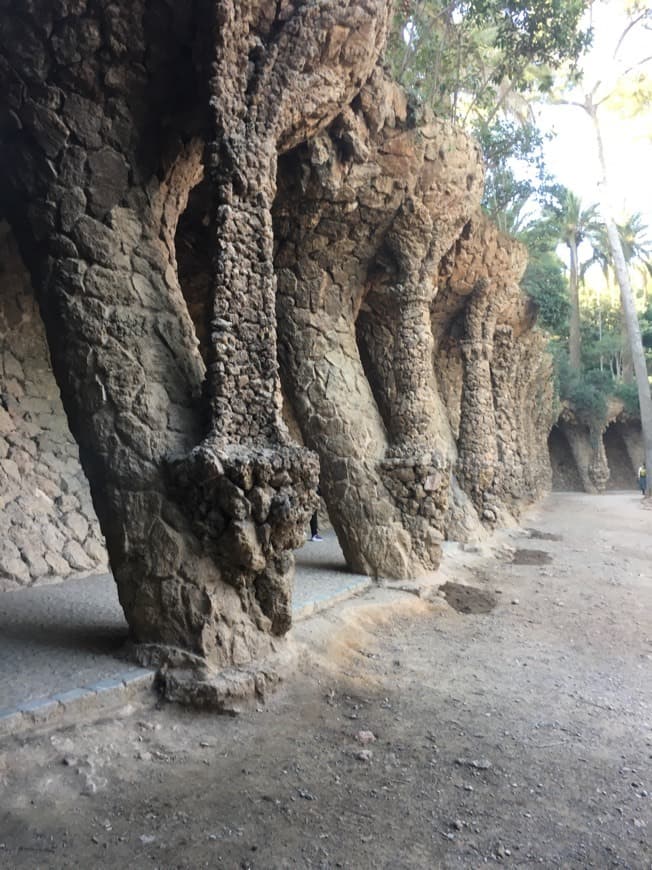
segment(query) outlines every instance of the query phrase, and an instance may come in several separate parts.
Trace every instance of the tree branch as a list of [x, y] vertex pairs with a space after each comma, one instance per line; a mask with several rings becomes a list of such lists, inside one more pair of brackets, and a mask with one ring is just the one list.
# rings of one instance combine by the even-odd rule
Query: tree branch
[[613, 53], [613, 58], [616, 59], [621, 46], [624, 40], [628, 34], [641, 20], [645, 20], [650, 14], [650, 10], [646, 9], [637, 17], [630, 22], [621, 35], [617, 43]]

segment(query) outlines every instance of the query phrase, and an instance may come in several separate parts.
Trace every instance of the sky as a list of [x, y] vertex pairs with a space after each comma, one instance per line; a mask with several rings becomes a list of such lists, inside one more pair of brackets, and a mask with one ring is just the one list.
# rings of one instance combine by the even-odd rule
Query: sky
[[[602, 125], [612, 198], [616, 208], [627, 214], [638, 211], [642, 213], [652, 232], [652, 105], [635, 121], [625, 121], [612, 114], [604, 114]], [[541, 127], [555, 132], [556, 136], [545, 148], [547, 169], [588, 205], [599, 200], [597, 181], [600, 177], [594, 133], [588, 115], [578, 107], [557, 105], [541, 107], [538, 114]], [[623, 43], [618, 61], [613, 62], [613, 53], [626, 21], [621, 11], [622, 5], [618, 0], [594, 3], [591, 15], [594, 32], [593, 47], [581, 63], [585, 78], [573, 98], [581, 102], [584, 94], [598, 81], [604, 82], [603, 89], [616, 78], [619, 70], [652, 53], [652, 31], [639, 28], [631, 31]], [[652, 62], [648, 62], [645, 68], [652, 77]]]

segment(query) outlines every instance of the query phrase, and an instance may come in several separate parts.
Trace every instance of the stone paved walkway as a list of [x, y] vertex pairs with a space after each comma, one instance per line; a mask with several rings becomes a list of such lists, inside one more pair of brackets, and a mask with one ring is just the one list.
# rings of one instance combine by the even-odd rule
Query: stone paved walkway
[[[110, 692], [114, 693], [133, 683], [151, 683], [152, 672], [137, 668], [118, 656], [127, 635], [127, 627], [119, 604], [115, 585], [111, 576], [107, 574], [66, 581], [58, 585], [42, 586], [0, 594], [0, 734], [24, 727], [25, 714], [31, 715], [32, 719], [45, 718], [62, 705], [87, 701]], [[297, 554], [297, 570], [294, 603], [295, 619], [299, 619], [368, 587], [370, 578], [348, 573], [335, 535], [331, 532], [319, 543], [308, 542]]]

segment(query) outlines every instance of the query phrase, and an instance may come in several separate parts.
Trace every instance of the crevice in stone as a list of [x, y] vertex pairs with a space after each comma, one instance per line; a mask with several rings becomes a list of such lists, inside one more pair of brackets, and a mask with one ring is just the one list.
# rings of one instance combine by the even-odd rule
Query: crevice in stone
[[190, 191], [186, 208], [179, 217], [175, 237], [175, 246], [179, 283], [194, 326], [203, 360], [207, 364], [210, 341], [209, 328], [211, 313], [210, 298], [211, 268], [210, 186], [205, 178]]

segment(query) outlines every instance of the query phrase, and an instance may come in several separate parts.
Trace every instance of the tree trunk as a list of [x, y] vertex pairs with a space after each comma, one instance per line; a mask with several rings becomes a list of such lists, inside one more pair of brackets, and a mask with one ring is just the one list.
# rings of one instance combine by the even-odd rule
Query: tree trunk
[[634, 384], [634, 372], [632, 356], [624, 310], [625, 309], [621, 309], [621, 338], [623, 346], [622, 357], [622, 379], [623, 383], [630, 384]]
[[570, 363], [573, 369], [577, 371], [581, 370], [581, 347], [580, 324], [579, 287], [577, 242], [574, 233], [568, 241], [570, 255], [570, 271], [569, 288], [570, 306], [569, 351]]
[[612, 203], [609, 193], [607, 165], [596, 105], [587, 102], [586, 109], [591, 118], [594, 128], [602, 177], [601, 182], [601, 203], [616, 276], [620, 289], [622, 310], [637, 384], [645, 455], [644, 459], [648, 472], [646, 496], [651, 496], [652, 476], [648, 470], [652, 469], [652, 400], [645, 356], [635, 302], [628, 271], [616, 223], [613, 216]]
[[[598, 316], [598, 333], [599, 341], [601, 344], [603, 336], [602, 313], [601, 291], [598, 284], [596, 287], [596, 300]], [[604, 371], [604, 355], [601, 350], [600, 357], [600, 371]]]

